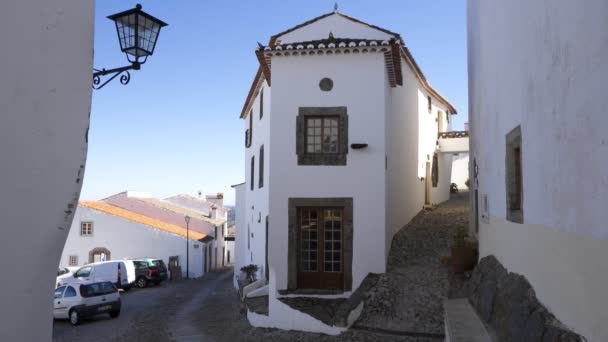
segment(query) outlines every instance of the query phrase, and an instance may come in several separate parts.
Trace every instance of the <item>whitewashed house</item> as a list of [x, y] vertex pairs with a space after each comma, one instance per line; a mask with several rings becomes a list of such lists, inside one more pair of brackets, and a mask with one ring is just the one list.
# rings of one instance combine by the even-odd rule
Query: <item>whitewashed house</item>
[[590, 341], [608, 341], [608, 294], [608, 164], [608, 121], [605, 114], [608, 107], [605, 84], [608, 77], [608, 1], [592, 0], [576, 2], [565, 0], [539, 1], [500, 1], [468, 0], [468, 35], [471, 153], [472, 208], [471, 233], [479, 238], [480, 257], [492, 255], [510, 272], [522, 275], [528, 280], [540, 302], [566, 326]]
[[234, 248], [235, 244], [234, 239], [234, 231], [231, 232], [228, 226], [228, 213], [231, 209], [224, 206], [224, 193], [207, 194], [203, 200], [202, 196], [202, 192], [199, 192], [199, 197], [196, 197], [185, 194], [180, 194], [165, 199], [163, 200], [189, 209], [198, 211], [215, 219], [223, 221], [221, 229], [222, 229], [222, 237], [223, 242], [220, 243], [223, 253], [222, 265], [233, 264], [235, 251]]
[[269, 315], [247, 314], [252, 325], [338, 334], [347, 326], [330, 326], [283, 303], [280, 299], [307, 296], [330, 298], [349, 297], [370, 272], [381, 273], [386, 271], [386, 261], [393, 235], [425, 206], [443, 202], [449, 198], [452, 150], [443, 153], [438, 144], [438, 133], [451, 130], [450, 115], [456, 114], [456, 109], [430, 85], [399, 34], [363, 22], [340, 13], [336, 10], [271, 37], [269, 43], [255, 50], [260, 65], [240, 116], [245, 122], [246, 183], [235, 187], [237, 195], [237, 265], [253, 263], [260, 267], [258, 277], [268, 285], [255, 293], [269, 293]]
[[[133, 191], [126, 191], [114, 195], [104, 199], [102, 201], [134, 212], [185, 228], [209, 236], [211, 240], [203, 246], [206, 257], [205, 271], [219, 269], [226, 263], [225, 254], [225, 242], [224, 237], [227, 231], [227, 225], [226, 218], [218, 217], [218, 211], [211, 205], [209, 211], [205, 212], [189, 208], [180, 204], [176, 204], [165, 200], [159, 200], [146, 193]], [[185, 216], [190, 217], [190, 222], [186, 224]]]
[[[207, 235], [194, 231], [186, 232], [185, 228], [112, 205], [102, 201], [80, 201], [60, 260], [59, 267], [72, 266], [82, 266], [88, 263], [106, 260], [115, 260], [142, 257], [149, 257], [161, 259], [169, 266], [169, 257], [177, 256], [181, 265], [183, 278], [188, 270], [190, 278], [203, 276], [205, 262], [204, 247]], [[187, 266], [186, 259], [187, 253], [189, 262]]]

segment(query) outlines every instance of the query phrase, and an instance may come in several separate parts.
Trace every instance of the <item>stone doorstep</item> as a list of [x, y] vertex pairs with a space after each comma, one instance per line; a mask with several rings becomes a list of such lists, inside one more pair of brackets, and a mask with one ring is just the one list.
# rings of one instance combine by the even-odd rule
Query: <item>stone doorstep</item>
[[258, 314], [266, 316], [270, 315], [269, 314], [269, 299], [268, 295], [264, 295], [266, 296], [250, 297], [245, 298], [244, 302], [248, 311]]
[[369, 291], [375, 286], [379, 279], [379, 275], [370, 273], [363, 281], [357, 290], [348, 298], [322, 298], [306, 296], [307, 297], [279, 297], [278, 300], [293, 309], [304, 313], [320, 321], [329, 326], [345, 328], [349, 328], [349, 316], [362, 304], [367, 300]]
[[492, 342], [494, 341], [485, 326], [470, 304], [468, 299], [463, 298], [461, 299], [448, 299], [443, 302], [445, 317], [446, 341], [451, 342]]

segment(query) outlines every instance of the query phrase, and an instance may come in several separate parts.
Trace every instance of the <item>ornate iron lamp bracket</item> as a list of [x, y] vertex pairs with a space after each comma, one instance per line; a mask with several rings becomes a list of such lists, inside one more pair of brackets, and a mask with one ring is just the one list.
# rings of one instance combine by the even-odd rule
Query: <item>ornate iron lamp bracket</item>
[[[125, 85], [130, 82], [130, 75], [129, 70], [140, 70], [141, 64], [137, 61], [128, 66], [106, 70], [105, 68], [100, 70], [94, 68], [95, 72], [93, 74], [93, 89], [100, 89], [117, 77], [121, 75], [119, 79], [121, 84]], [[103, 83], [100, 82], [102, 81], [101, 77], [108, 75], [113, 75]]]

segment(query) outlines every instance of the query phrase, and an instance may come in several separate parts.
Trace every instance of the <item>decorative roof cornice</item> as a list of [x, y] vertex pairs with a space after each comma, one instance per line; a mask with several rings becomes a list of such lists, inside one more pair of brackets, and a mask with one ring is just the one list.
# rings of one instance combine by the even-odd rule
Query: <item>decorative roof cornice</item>
[[[289, 51], [289, 55], [294, 55], [294, 51], [298, 55], [307, 55], [316, 54], [320, 51], [325, 54], [330, 51], [334, 54], [338, 49], [349, 49], [355, 53], [366, 52], [373, 52], [372, 49], [383, 49], [383, 42], [389, 42], [390, 51], [384, 51], [387, 69], [389, 73], [389, 81], [393, 87], [403, 83], [402, 77], [401, 56], [403, 57], [423, 86], [430, 94], [436, 97], [447, 106], [449, 114], [457, 114], [457, 110], [450, 102], [431, 86], [409, 50], [404, 44], [399, 34], [354, 18], [336, 11], [332, 11], [298, 25], [272, 36], [269, 41], [268, 46], [263, 46], [255, 51], [260, 64], [243, 107], [240, 118], [245, 118], [264, 80], [270, 85], [271, 75], [271, 57], [281, 51], [281, 55], [286, 56], [285, 52]], [[350, 41], [346, 46], [329, 47], [329, 39], [297, 43], [281, 44], [279, 37], [332, 15], [337, 15], [349, 20], [369, 27], [393, 36], [394, 38], [388, 41], [361, 39], [343, 39], [337, 38], [333, 41]], [[381, 43], [378, 45], [370, 45], [373, 41]], [[358, 42], [356, 46], [349, 46], [352, 42]], [[358, 46], [362, 42], [368, 46]], [[302, 49], [297, 49], [298, 45], [302, 45]], [[292, 49], [286, 50], [291, 45]], [[307, 47], [312, 44], [312, 48]], [[280, 45], [281, 49], [277, 49]]]
[[387, 69], [389, 76], [389, 82], [392, 88], [403, 84], [401, 72], [401, 61], [399, 57], [400, 51], [400, 41], [395, 39], [385, 40], [355, 39], [331, 38], [326, 39], [265, 46], [261, 46], [256, 49], [256, 55], [260, 63], [260, 67], [268, 84], [271, 77], [271, 57], [280, 56], [286, 57], [291, 56], [318, 55], [333, 55], [365, 53], [384, 53]]

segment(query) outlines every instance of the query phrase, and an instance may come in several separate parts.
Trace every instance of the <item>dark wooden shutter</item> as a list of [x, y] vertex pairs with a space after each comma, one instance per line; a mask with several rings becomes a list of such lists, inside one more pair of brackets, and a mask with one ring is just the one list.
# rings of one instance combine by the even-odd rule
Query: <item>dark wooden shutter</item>
[[264, 146], [263, 144], [260, 148], [259, 162], [259, 178], [258, 182], [259, 184], [259, 188], [262, 188], [264, 184]]

